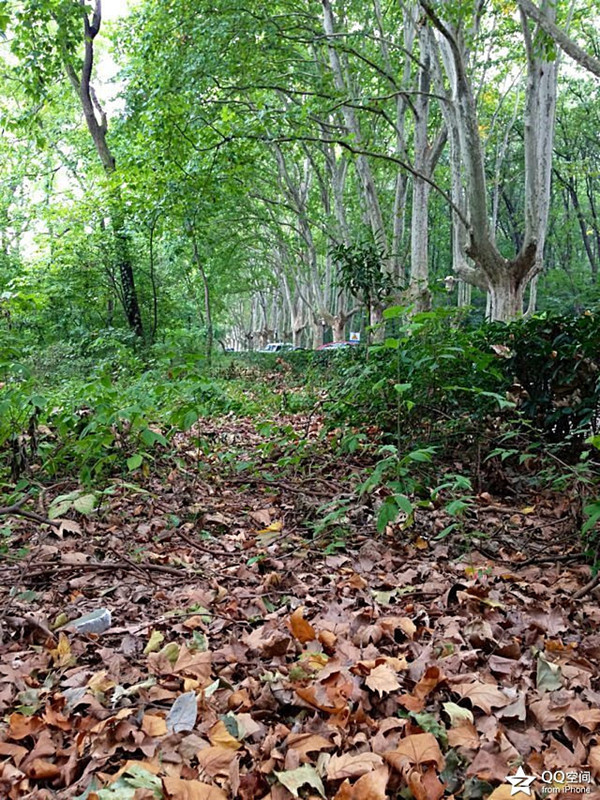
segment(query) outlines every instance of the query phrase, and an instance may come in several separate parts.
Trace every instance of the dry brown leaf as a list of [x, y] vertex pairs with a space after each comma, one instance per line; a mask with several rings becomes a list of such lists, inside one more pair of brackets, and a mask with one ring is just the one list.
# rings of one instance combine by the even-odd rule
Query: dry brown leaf
[[377, 692], [380, 696], [397, 690], [401, 688], [397, 678], [396, 674], [388, 664], [384, 663], [379, 665], [372, 669], [365, 681], [368, 688]]
[[28, 777], [37, 780], [43, 780], [55, 778], [60, 775], [60, 769], [57, 765], [42, 758], [35, 758], [32, 762], [28, 764], [24, 769]]
[[508, 784], [503, 784], [495, 788], [493, 792], [489, 795], [488, 800], [510, 800], [514, 795], [513, 789], [512, 785]]
[[429, 763], [434, 763], [439, 770], [443, 769], [445, 762], [437, 741], [431, 733], [413, 734], [406, 737], [399, 742], [395, 750], [385, 752], [384, 757], [396, 770], [401, 771], [405, 770], [407, 766], [418, 766]]
[[460, 747], [472, 750], [477, 750], [480, 745], [479, 735], [473, 723], [465, 719], [461, 724], [450, 729], [447, 733], [448, 737], [448, 741], [451, 747]]
[[327, 778], [330, 780], [337, 780], [346, 778], [362, 776], [371, 771], [384, 765], [383, 759], [379, 755], [369, 752], [354, 755], [348, 754], [343, 754], [339, 756], [332, 756], [327, 766]]
[[333, 800], [354, 800], [353, 788], [348, 779], [346, 779], [341, 785], [338, 790]]
[[236, 756], [234, 749], [230, 747], [212, 746], [197, 751], [197, 758], [204, 771], [211, 777], [216, 777], [217, 775], [228, 776], [231, 763]]
[[166, 721], [163, 717], [157, 715], [145, 714], [142, 721], [141, 728], [145, 734], [152, 737], [156, 737], [166, 735], [168, 731]]
[[473, 705], [479, 708], [489, 715], [492, 710], [492, 706], [496, 708], [503, 707], [509, 704], [511, 700], [495, 685], [476, 681], [471, 683], [462, 683], [453, 685], [452, 690], [464, 699], [469, 699]]
[[588, 709], [583, 709], [573, 712], [569, 712], [567, 716], [577, 722], [577, 724], [589, 731], [593, 731], [600, 726], [600, 708], [590, 708]]
[[184, 644], [181, 648], [176, 662], [173, 668], [173, 672], [182, 674], [199, 680], [204, 684], [209, 683], [211, 672], [211, 652], [207, 652], [189, 651]]
[[296, 751], [299, 755], [300, 764], [310, 760], [308, 753], [315, 752], [321, 752], [322, 750], [330, 748], [334, 746], [331, 741], [320, 735], [307, 733], [289, 734], [286, 741], [288, 748]]
[[33, 716], [27, 716], [17, 713], [13, 713], [9, 719], [9, 727], [8, 738], [15, 740], [19, 740], [36, 733], [43, 726], [43, 722], [39, 717]]
[[422, 773], [417, 770], [411, 771], [408, 776], [408, 783], [415, 800], [439, 800], [444, 794], [445, 790], [445, 786], [438, 777], [434, 769], [431, 766], [426, 772]]
[[[488, 749], [481, 749], [469, 765], [467, 769], [467, 776], [475, 776], [481, 780], [494, 781], [503, 781], [510, 770], [509, 766], [505, 757], [499, 752], [492, 752]], [[489, 748], [492, 747], [488, 744], [484, 746]]]
[[18, 768], [25, 756], [29, 753], [28, 749], [19, 745], [13, 744], [6, 742], [0, 742], [0, 756], [5, 756], [12, 757], [15, 764]]
[[389, 778], [389, 771], [388, 766], [384, 765], [359, 778], [352, 788], [353, 789], [352, 800], [386, 800], [386, 788]]
[[175, 777], [165, 777], [163, 780], [163, 785], [166, 795], [165, 800], [227, 800], [227, 797], [221, 789], [199, 781], [193, 780], [187, 781], [183, 779]]
[[315, 686], [308, 686], [306, 687], [296, 687], [295, 692], [300, 698], [310, 705], [329, 714], [338, 714], [347, 708], [347, 702], [337, 697], [333, 698], [334, 703], [322, 701], [318, 699], [316, 693], [317, 691]]
[[423, 710], [426, 698], [446, 677], [437, 666], [430, 666], [415, 686], [412, 693], [403, 695], [397, 699], [399, 703], [408, 710], [417, 712]]
[[330, 652], [330, 653], [334, 651], [337, 639], [337, 636], [332, 632], [328, 630], [323, 630], [319, 632], [318, 637], [319, 642], [322, 644], [326, 651]]
[[290, 628], [294, 637], [302, 644], [316, 639], [316, 633], [314, 627], [303, 617], [304, 607], [300, 606], [292, 614], [289, 621]]
[[413, 639], [417, 629], [417, 627], [411, 619], [407, 617], [393, 616], [389, 616], [380, 618], [379, 623], [382, 630], [387, 634], [393, 637], [396, 630], [400, 629], [409, 639]]

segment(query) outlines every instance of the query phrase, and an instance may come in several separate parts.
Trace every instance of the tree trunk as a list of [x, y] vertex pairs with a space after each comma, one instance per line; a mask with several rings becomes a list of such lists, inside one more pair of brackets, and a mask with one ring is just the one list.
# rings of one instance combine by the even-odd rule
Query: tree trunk
[[[556, 96], [557, 65], [555, 61], [545, 61], [544, 49], [535, 44], [526, 18], [521, 19], [527, 60], [527, 88], [524, 133], [525, 173], [525, 235], [521, 249], [512, 260], [504, 258], [498, 249], [488, 218], [486, 181], [482, 143], [474, 93], [467, 70], [467, 54], [462, 33], [439, 19], [433, 5], [427, 0], [419, 0], [440, 35], [439, 48], [450, 86], [447, 115], [460, 159], [460, 166], [464, 167], [465, 207], [469, 224], [465, 255], [473, 259], [476, 269], [461, 264], [459, 277], [489, 289], [490, 317], [495, 320], [508, 320], [522, 313], [523, 294], [530, 280], [541, 271], [549, 208], [551, 165]], [[554, 14], [553, 0], [543, 0], [544, 13]], [[439, 90], [444, 91], [438, 67], [436, 81]]]
[[[116, 162], [106, 140], [107, 126], [107, 117], [99, 102], [91, 85], [91, 80], [94, 58], [94, 39], [99, 33], [102, 20], [100, 0], [95, 0], [92, 7], [91, 18], [85, 12], [84, 17], [84, 58], [79, 77], [74, 67], [65, 56], [63, 63], [68, 77], [79, 99], [89, 132], [105, 172], [109, 176], [116, 171]], [[133, 267], [124, 220], [123, 202], [118, 187], [112, 190], [110, 200], [112, 225], [115, 239], [115, 248], [125, 314], [130, 328], [138, 337], [143, 337], [143, 324], [135, 284]]]
[[212, 367], [212, 357], [214, 334], [212, 319], [212, 312], [210, 290], [210, 286], [199, 252], [196, 241], [194, 238], [193, 247], [194, 257], [203, 283], [204, 305], [204, 311], [206, 330], [206, 334], [205, 353], [208, 367]]

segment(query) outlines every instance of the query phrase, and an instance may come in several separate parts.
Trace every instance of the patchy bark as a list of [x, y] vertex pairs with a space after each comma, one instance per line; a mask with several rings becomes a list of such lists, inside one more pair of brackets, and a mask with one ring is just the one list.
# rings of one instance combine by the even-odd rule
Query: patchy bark
[[[448, 123], [451, 145], [453, 176], [453, 202], [460, 202], [469, 224], [463, 231], [455, 218], [454, 251], [454, 268], [460, 278], [489, 291], [489, 314], [493, 320], [509, 320], [523, 312], [523, 297], [528, 284], [541, 270], [549, 207], [552, 150], [556, 96], [557, 62], [546, 60], [539, 47], [534, 48], [528, 20], [523, 16], [523, 33], [527, 57], [527, 88], [524, 137], [525, 161], [525, 231], [522, 246], [513, 259], [507, 259], [499, 252], [488, 216], [486, 179], [482, 146], [474, 92], [467, 73], [468, 54], [461, 31], [443, 22], [427, 0], [421, 0], [421, 4], [430, 18], [437, 33], [437, 84], [441, 92], [444, 88], [441, 73], [442, 63], [451, 89], [442, 109]], [[553, 3], [549, 0], [544, 3], [546, 14], [554, 14]], [[473, 262], [473, 267], [466, 261], [467, 257]]]
[[[84, 54], [82, 67], [79, 76], [65, 52], [63, 61], [66, 73], [79, 99], [86, 123], [96, 150], [105, 172], [109, 176], [116, 171], [116, 160], [107, 142], [107, 118], [91, 84], [91, 79], [94, 60], [94, 41], [100, 30], [102, 18], [100, 0], [95, 0], [90, 16], [87, 11], [83, 14], [84, 30]], [[115, 250], [122, 292], [122, 301], [129, 326], [137, 336], [143, 337], [143, 324], [136, 290], [132, 260], [130, 256], [121, 195], [118, 186], [110, 188], [110, 211], [115, 240]]]

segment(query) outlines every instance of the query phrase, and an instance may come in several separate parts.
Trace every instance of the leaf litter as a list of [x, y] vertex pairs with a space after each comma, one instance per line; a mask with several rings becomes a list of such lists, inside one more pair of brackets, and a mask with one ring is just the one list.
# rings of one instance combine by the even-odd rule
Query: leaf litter
[[[555, 498], [527, 499], [527, 513], [482, 496], [478, 527], [494, 534], [465, 548], [434, 536], [446, 523], [434, 512], [420, 513], [411, 530], [390, 524], [378, 535], [372, 501], [359, 495], [360, 456], [336, 458], [322, 445], [314, 416], [290, 415], [276, 423], [295, 431], [308, 448], [304, 467], [283, 468], [271, 433], [246, 419], [203, 420], [176, 440], [176, 452], [139, 485], [115, 480], [111, 492], [70, 510], [71, 517], [49, 527], [25, 519], [14, 522], [15, 534], [30, 552], [20, 562], [3, 562], [0, 683], [0, 798], [108, 800], [289, 800], [293, 798], [360, 800], [509, 797], [507, 778], [519, 766], [539, 777], [545, 770], [586, 771], [600, 781], [600, 608], [595, 593], [573, 597], [590, 578], [588, 566], [564, 562], [564, 505], [557, 511]], [[345, 509], [343, 547], [306, 526], [327, 506]], [[73, 622], [98, 618], [111, 621], [96, 633]]]

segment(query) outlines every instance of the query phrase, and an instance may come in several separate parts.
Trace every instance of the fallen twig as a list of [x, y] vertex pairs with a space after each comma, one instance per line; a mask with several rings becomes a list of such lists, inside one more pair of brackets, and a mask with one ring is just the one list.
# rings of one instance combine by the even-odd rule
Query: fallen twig
[[0, 516], [20, 516], [43, 524], [47, 524], [55, 527], [59, 527], [60, 523], [44, 517], [34, 512], [32, 512], [22, 508], [23, 504], [30, 498], [26, 497], [10, 506], [0, 507]]
[[573, 599], [577, 600], [581, 599], [600, 584], [600, 571], [598, 571], [582, 588], [573, 594]]

